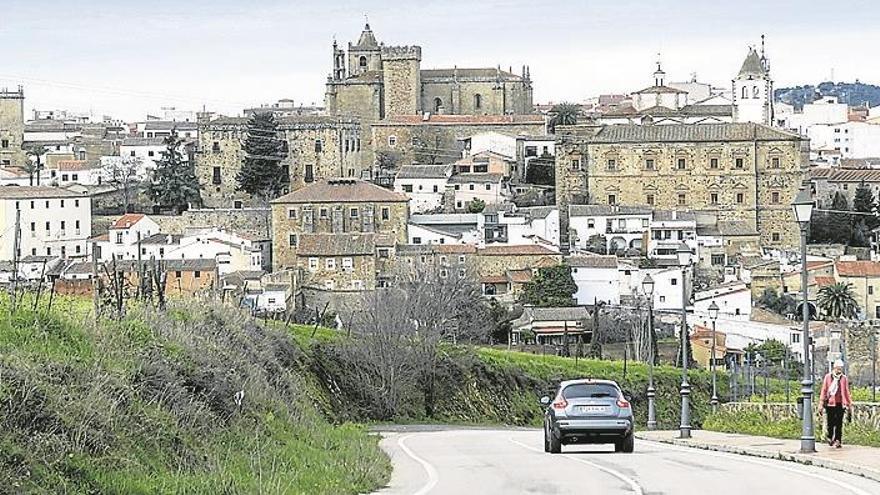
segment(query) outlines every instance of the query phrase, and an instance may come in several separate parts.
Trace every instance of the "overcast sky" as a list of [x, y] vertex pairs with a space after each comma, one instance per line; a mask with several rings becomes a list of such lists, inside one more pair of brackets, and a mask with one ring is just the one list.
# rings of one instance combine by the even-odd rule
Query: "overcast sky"
[[70, 109], [134, 120], [165, 106], [196, 110], [203, 107], [236, 115], [244, 107], [289, 98], [307, 104], [323, 102], [324, 83], [331, 67], [331, 43], [334, 36], [343, 44], [357, 39], [367, 15], [378, 40], [387, 44], [419, 44], [422, 48], [422, 68], [513, 66], [517, 74], [523, 64], [530, 64], [537, 102], [576, 101], [602, 93], [630, 92], [650, 85], [658, 51], [670, 81], [686, 80], [695, 72], [702, 81], [728, 86], [751, 45], [758, 45], [761, 34], [767, 34], [767, 52], [777, 86], [828, 81], [833, 70], [834, 80], [880, 83], [880, 2], [873, 0], [842, 0], [832, 4], [810, 0], [741, 0], [726, 2], [703, 0], [584, 0], [576, 1], [424, 0], [413, 2], [375, 0], [371, 2], [325, 0], [265, 1], [196, 0], [170, 1], [80, 0], [72, 3], [43, 0], [2, 0], [0, 7], [0, 87], [25, 85], [27, 109]]

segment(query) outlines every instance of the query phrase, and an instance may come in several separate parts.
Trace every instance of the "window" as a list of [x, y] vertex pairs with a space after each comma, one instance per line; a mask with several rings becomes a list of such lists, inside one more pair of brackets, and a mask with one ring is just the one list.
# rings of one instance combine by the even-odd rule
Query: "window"
[[717, 205], [719, 201], [719, 197], [718, 193], [710, 193], [710, 203], [713, 205]]
[[481, 109], [482, 107], [482, 98], [480, 94], [475, 94], [474, 97], [474, 108], [477, 109]]
[[297, 245], [297, 235], [295, 234], [289, 234], [289, 246], [292, 247], [296, 247]]
[[201, 276], [201, 272], [199, 271], [194, 271], [194, 278], [200, 278]]
[[403, 187], [403, 191], [407, 193], [412, 193], [413, 191], [413, 185], [411, 184], [405, 184], [401, 187]]
[[4, 148], [8, 148], [9, 146], [9, 140], [7, 139], [2, 139], [4, 140], [0, 140], [0, 147]]
[[45, 230], [48, 232], [50, 229], [50, 223], [51, 222], [47, 221], [45, 223]]
[[438, 185], [433, 185], [433, 192], [435, 193], [439, 192]]
[[799, 333], [792, 333], [791, 336], [791, 343], [793, 344], [800, 343], [801, 341], [801, 334]]
[[64, 181], [68, 181], [69, 179], [69, 175], [67, 174], [62, 174], [62, 176], [61, 180]]
[[677, 282], [678, 282], [676, 278], [672, 278], [671, 280], [670, 278], [670, 285], [675, 286], [677, 286]]
[[744, 159], [740, 157], [739, 157], [735, 159], [735, 166], [737, 169], [741, 169], [744, 168]]
[[781, 237], [779, 233], [777, 232], [773, 232], [771, 235], [772, 242], [779, 242]]
[[771, 167], [774, 168], [780, 168], [780, 158], [778, 157], [772, 157], [771, 160]]
[[217, 185], [221, 184], [221, 169], [219, 166], [215, 166], [212, 170], [212, 184]]
[[713, 254], [711, 257], [711, 264], [714, 266], [721, 266], [725, 264], [725, 255], [723, 254]]
[[868, 295], [873, 295], [874, 291], [873, 288], [874, 290], [873, 286], [868, 286], [867, 291]]
[[475, 189], [475, 185], [473, 184], [469, 184], [469, 190], [473, 191]]
[[434, 113], [440, 113], [440, 112], [443, 107], [443, 103], [441, 98], [437, 97], [434, 100]]
[[289, 208], [288, 211], [288, 219], [296, 219], [297, 217], [297, 209], [295, 208]]
[[345, 271], [349, 271], [353, 270], [353, 259], [349, 257], [347, 258], [342, 258], [342, 270]]
[[75, 200], [74, 201], [74, 205], [75, 207], [79, 207], [79, 200], [77, 199]]
[[325, 268], [328, 270], [334, 270], [336, 269], [335, 258], [327, 258], [325, 262]]
[[359, 280], [352, 280], [352, 289], [355, 290], [363, 290], [364, 286], [363, 281]]
[[440, 270], [439, 274], [440, 278], [447, 278], [448, 274], [448, 270], [444, 268]]
[[649, 226], [649, 220], [647, 219], [642, 219], [642, 228], [648, 228]]
[[388, 207], [382, 207], [381, 210], [381, 220], [386, 221], [390, 219], [390, 208]]
[[308, 267], [310, 271], [314, 271], [317, 270], [318, 266], [318, 258], [308, 258]]
[[608, 159], [607, 162], [607, 170], [611, 171], [615, 171], [616, 169], [616, 160], [614, 159]]
[[594, 228], [595, 228], [595, 221], [593, 218], [589, 218], [587, 222], [587, 227], [591, 229]]
[[741, 95], [743, 99], [748, 99], [748, 88], [744, 86], [742, 88]]
[[677, 197], [677, 204], [680, 206], [686, 206], [687, 202], [686, 195], [685, 193], [679, 193]]
[[155, 152], [151, 150], [149, 151], [148, 152], [148, 157], [153, 157], [155, 156]]
[[75, 252], [76, 254], [80, 254], [81, 252], [81, 247], [80, 245], [76, 245], [75, 248]]
[[382, 248], [378, 250], [378, 254], [380, 258], [389, 258], [390, 254], [390, 250], [386, 248]]
[[687, 162], [685, 158], [678, 158], [677, 161], [677, 169], [680, 170], [685, 170], [686, 168]]
[[739, 204], [743, 204], [744, 202], [744, 194], [742, 193], [737, 193], [736, 196], [736, 203]]
[[760, 91], [758, 86], [753, 86], [752, 88], [752, 92], [753, 98], [759, 98]]
[[368, 64], [368, 62], [366, 56], [360, 56], [359, 59], [359, 67], [362, 69], [366, 69]]
[[323, 144], [321, 139], [317, 139], [315, 140], [314, 149], [315, 153], [321, 153], [323, 148]]
[[305, 166], [304, 173], [304, 180], [306, 183], [310, 183], [314, 181], [314, 165], [310, 164], [306, 164]]
[[421, 237], [413, 237], [413, 244], [421, 244], [422, 242], [422, 241]]
[[611, 194], [609, 195], [608, 196], [608, 204], [611, 205], [616, 205], [616, 195], [612, 194]]
[[61, 231], [64, 231], [66, 226], [66, 222], [65, 221], [61, 221], [60, 223], [60, 227]]
[[485, 187], [486, 190], [489, 191], [491, 190], [491, 184], [486, 184]]
[[334, 290], [335, 286], [335, 282], [332, 280], [325, 280], [324, 284], [326, 289], [329, 290]]
[[52, 252], [51, 251], [51, 247], [47, 247], [46, 250], [46, 254], [47, 256], [51, 256]]
[[31, 222], [30, 225], [30, 230], [33, 232], [35, 232], [35, 222]]
[[80, 228], [80, 222], [81, 221], [77, 220], [75, 222], [75, 229], [78, 231]]
[[388, 145], [391, 147], [395, 147], [397, 143], [397, 137], [393, 135], [388, 137]]
[[710, 169], [718, 169], [719, 167], [719, 159], [717, 158], [710, 158]]
[[243, 203], [241, 200], [238, 200], [234, 201], [234, 208], [237, 209], [242, 209], [243, 207]]
[[319, 211], [319, 218], [325, 219], [328, 218], [329, 214], [329, 212], [328, 208], [320, 208]]
[[571, 170], [575, 170], [576, 171], [581, 170], [580, 160], [578, 159], [572, 159], [571, 162]]
[[[214, 141], [212, 147], [212, 152], [214, 153], [218, 153], [221, 151], [220, 144], [218, 141]], [[134, 156], [134, 152], [132, 152], [132, 156]]]
[[774, 204], [779, 204], [780, 202], [780, 193], [776, 191], [775, 191], [771, 193], [771, 203]]
[[654, 160], [655, 159], [649, 158], [645, 160], [645, 169], [648, 170], [653, 170], [655, 169]]
[[350, 218], [358, 218], [359, 214], [359, 212], [358, 208], [350, 208]]
[[463, 255], [459, 255], [458, 259], [458, 263], [460, 264], [464, 264], [465, 262], [465, 256]]
[[655, 198], [654, 194], [647, 194], [646, 197], [646, 204], [650, 206], [654, 206], [655, 204]]

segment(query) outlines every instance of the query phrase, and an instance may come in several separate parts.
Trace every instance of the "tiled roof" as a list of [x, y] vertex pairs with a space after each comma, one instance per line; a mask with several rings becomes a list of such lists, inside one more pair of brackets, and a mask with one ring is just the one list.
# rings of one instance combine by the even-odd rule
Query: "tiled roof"
[[110, 229], [126, 229], [134, 225], [146, 216], [144, 214], [140, 214], [128, 213], [130, 214], [125, 214], [115, 221], [110, 227]]
[[666, 86], [651, 86], [638, 91], [634, 92], [634, 94], [654, 94], [658, 93], [673, 94], [677, 94], [686, 93], [686, 91]]
[[662, 210], [655, 210], [653, 213], [653, 221], [673, 221], [696, 222], [696, 214], [692, 211]]
[[500, 125], [530, 124], [541, 125], [545, 123], [544, 117], [537, 115], [439, 115], [431, 114], [426, 117], [419, 115], [402, 115], [390, 116], [384, 120], [371, 124], [375, 127], [406, 125], [481, 125], [485, 124]]
[[609, 205], [592, 204], [594, 205], [569, 205], [569, 216], [612, 216], [635, 215], [650, 215], [652, 211], [651, 207], [643, 206]]
[[836, 283], [835, 278], [830, 276], [815, 276], [815, 282], [820, 288], [832, 285]]
[[165, 146], [165, 138], [161, 137], [150, 138], [136, 137], [127, 137], [122, 141], [121, 146]]
[[634, 125], [630, 124], [605, 125], [600, 127], [592, 126], [570, 126], [568, 129], [577, 135], [583, 133], [582, 139], [591, 143], [616, 143], [703, 142], [800, 141], [802, 136], [789, 132], [754, 123], [709, 123], [703, 124]]
[[566, 259], [567, 264], [572, 267], [581, 268], [604, 268], [617, 269], [618, 265], [618, 260], [616, 256], [612, 255], [579, 255], [575, 256], [572, 256]]
[[876, 277], [880, 276], [880, 262], [862, 261], [838, 261], [836, 265], [839, 274], [844, 277]]
[[731, 116], [733, 113], [733, 106], [724, 104], [708, 104], [706, 105], [689, 105], [682, 108], [681, 113], [690, 116]]
[[[812, 169], [811, 174], [812, 178], [820, 178], [824, 177], [828, 182], [880, 182], [880, 170], [876, 169]], [[819, 170], [823, 170], [823, 172], [818, 172]]]
[[301, 234], [298, 239], [297, 256], [332, 256], [355, 255], [370, 255], [375, 252], [376, 240], [376, 234], [364, 233], [347, 233], [343, 234]]
[[508, 270], [506, 273], [507, 279], [512, 283], [527, 283], [533, 281], [533, 275], [531, 269], [525, 268], [527, 269], [512, 270]]
[[441, 179], [449, 177], [451, 174], [452, 166], [448, 164], [444, 164], [442, 165], [409, 165], [401, 167], [396, 175], [396, 179], [418, 179], [422, 178], [431, 179]]
[[548, 308], [528, 307], [524, 308], [524, 313], [517, 321], [523, 320], [527, 323], [529, 320], [542, 321], [564, 321], [581, 320], [589, 318], [589, 313], [586, 307], [580, 306], [574, 306], [572, 307], [554, 307]]
[[307, 185], [272, 201], [275, 204], [331, 203], [399, 202], [408, 202], [409, 198], [403, 194], [399, 194], [366, 181], [355, 179], [325, 179]]
[[463, 173], [454, 175], [449, 178], [449, 183], [499, 183], [503, 178], [503, 174], [495, 173]]
[[738, 75], [739, 78], [762, 77], [766, 75], [762, 62], [757, 52], [752, 47], [750, 50], [742, 65]]
[[87, 170], [93, 168], [88, 161], [84, 160], [61, 160], [57, 162], [57, 167], [59, 171], [76, 171]]
[[179, 244], [183, 236], [182, 235], [174, 234], [157, 233], [145, 238], [141, 240], [141, 243], [145, 245], [170, 245]]
[[473, 245], [459, 244], [445, 244], [441, 245], [433, 244], [430, 245], [426, 244], [414, 245], [416, 244], [408, 244], [404, 245], [398, 245], [396, 249], [398, 254], [403, 255], [426, 254], [473, 254], [477, 252], [477, 248]]
[[757, 230], [748, 223], [744, 221], [731, 220], [729, 221], [717, 221], [717, 228], [721, 236], [754, 236], [758, 235]]
[[425, 69], [420, 71], [420, 76], [422, 80], [437, 78], [450, 78], [456, 76], [460, 78], [493, 78], [500, 77], [506, 80], [521, 80], [522, 77], [507, 71], [502, 70], [500, 71], [496, 68], [446, 68], [442, 69]]
[[516, 214], [522, 214], [526, 215], [530, 218], [535, 219], [543, 219], [548, 217], [552, 212], [556, 210], [557, 206], [533, 206], [531, 207], [520, 207], [516, 209]]
[[498, 245], [494, 246], [487, 246], [478, 250], [478, 254], [484, 256], [499, 256], [536, 255], [558, 255], [559, 252], [540, 245]]
[[53, 198], [83, 197], [81, 195], [62, 188], [46, 186], [15, 186], [7, 185], [0, 188], [0, 199], [30, 199]]
[[184, 130], [195, 130], [199, 127], [196, 122], [185, 122], [163, 121], [146, 121], [144, 128], [146, 130], [170, 131], [171, 129]]

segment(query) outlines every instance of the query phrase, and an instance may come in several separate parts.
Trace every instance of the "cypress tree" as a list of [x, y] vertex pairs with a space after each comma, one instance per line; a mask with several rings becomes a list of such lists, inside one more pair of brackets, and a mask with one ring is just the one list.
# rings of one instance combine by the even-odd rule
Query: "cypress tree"
[[273, 114], [268, 112], [253, 114], [247, 125], [247, 133], [243, 145], [245, 156], [242, 168], [237, 177], [238, 189], [265, 201], [276, 198], [282, 194], [289, 188], [290, 180], [288, 171], [280, 164], [286, 155], [283, 142], [278, 135], [278, 126]]
[[148, 194], [155, 204], [161, 207], [171, 208], [178, 214], [187, 209], [190, 204], [201, 205], [200, 187], [192, 161], [185, 161], [181, 149], [182, 140], [178, 136], [176, 129], [172, 129], [171, 133], [165, 140], [166, 149], [161, 154], [161, 158], [152, 172], [148, 189]]
[[859, 215], [856, 224], [859, 220], [863, 221], [869, 230], [875, 228], [880, 224], [876, 216], [876, 202], [872, 191], [863, 180], [856, 189], [853, 202], [853, 210], [857, 212], [869, 214], [867, 215]]

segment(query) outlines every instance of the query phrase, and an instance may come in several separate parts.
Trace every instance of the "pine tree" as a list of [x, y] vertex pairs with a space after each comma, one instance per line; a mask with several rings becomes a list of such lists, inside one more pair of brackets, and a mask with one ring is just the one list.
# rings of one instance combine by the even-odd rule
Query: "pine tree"
[[838, 190], [833, 199], [831, 209], [835, 211], [829, 215], [831, 220], [828, 231], [829, 233], [829, 241], [835, 243], [847, 244], [850, 239], [852, 234], [851, 215], [846, 213], [839, 213], [837, 212], [850, 211], [846, 197]]
[[861, 213], [865, 213], [869, 215], [859, 215], [859, 220], [863, 221], [869, 230], [877, 227], [880, 223], [876, 215], [876, 209], [877, 205], [872, 191], [863, 180], [856, 189], [853, 202], [853, 210]]
[[178, 136], [176, 129], [172, 129], [171, 133], [165, 140], [166, 150], [161, 153], [161, 158], [156, 164], [156, 168], [152, 171], [148, 191], [150, 197], [156, 205], [166, 208], [172, 208], [175, 212], [180, 213], [188, 208], [190, 204], [201, 205], [200, 187], [192, 161], [185, 161], [181, 149], [182, 140]]
[[288, 171], [280, 164], [286, 155], [283, 142], [278, 135], [278, 126], [273, 114], [268, 112], [253, 114], [247, 125], [247, 134], [243, 144], [245, 156], [242, 168], [237, 177], [238, 189], [244, 191], [257, 198], [267, 201], [278, 197], [289, 187], [290, 181]]

